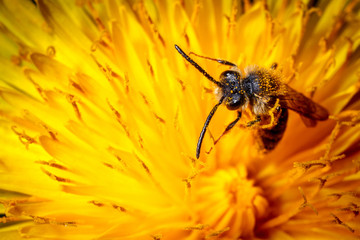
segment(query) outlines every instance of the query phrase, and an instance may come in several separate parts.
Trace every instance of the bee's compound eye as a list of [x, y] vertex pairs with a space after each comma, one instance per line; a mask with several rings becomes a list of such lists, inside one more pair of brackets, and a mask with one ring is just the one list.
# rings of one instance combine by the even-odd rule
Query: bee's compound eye
[[222, 74], [220, 76], [220, 81], [225, 84], [234, 84], [238, 83], [240, 78], [241, 78], [240, 74], [236, 71], [230, 70], [229, 70], [222, 72]]
[[225, 102], [226, 107], [230, 110], [236, 110], [240, 108], [245, 102], [245, 100], [241, 94], [237, 93], [235, 93], [228, 97]]

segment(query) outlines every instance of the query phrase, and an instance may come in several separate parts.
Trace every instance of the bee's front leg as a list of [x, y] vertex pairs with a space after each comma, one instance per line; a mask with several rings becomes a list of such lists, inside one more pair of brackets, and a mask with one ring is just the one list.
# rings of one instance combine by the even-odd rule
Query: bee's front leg
[[228, 125], [225, 130], [215, 142], [214, 140], [214, 145], [219, 141], [221, 137], [222, 137], [233, 128], [240, 119], [242, 115], [242, 112], [240, 111], [236, 112], [238, 113], [237, 118]]

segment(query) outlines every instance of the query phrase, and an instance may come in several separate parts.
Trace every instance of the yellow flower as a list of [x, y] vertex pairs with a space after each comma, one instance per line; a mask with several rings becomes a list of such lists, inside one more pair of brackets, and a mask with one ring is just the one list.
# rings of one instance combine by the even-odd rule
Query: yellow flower
[[[0, 97], [1, 134], [0, 161], [0, 235], [5, 239], [214, 239], [354, 239], [360, 237], [360, 130], [359, 70], [360, 64], [360, 1], [140, 1], [46, 1], [4, 0], [0, 2], [1, 58]], [[241, 70], [252, 65], [268, 68], [275, 62], [284, 82], [326, 108], [331, 115], [329, 120], [319, 122], [315, 128], [307, 128], [296, 113], [291, 111], [285, 134], [275, 150], [267, 154], [261, 153], [253, 140], [254, 129], [235, 127], [214, 146], [214, 141], [237, 115], [221, 105], [213, 118], [204, 139], [200, 159], [195, 159], [195, 146], [206, 117], [217, 101], [212, 93], [214, 85], [178, 54], [173, 45], [178, 44], [186, 53], [191, 52], [236, 63]], [[195, 61], [216, 79], [226, 66], [192, 55]]]

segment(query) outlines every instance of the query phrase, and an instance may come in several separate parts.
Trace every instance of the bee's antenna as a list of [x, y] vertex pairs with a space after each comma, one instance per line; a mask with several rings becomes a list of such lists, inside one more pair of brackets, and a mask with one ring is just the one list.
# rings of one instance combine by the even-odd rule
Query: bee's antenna
[[211, 81], [216, 84], [220, 87], [222, 87], [222, 84], [218, 81], [217, 81], [212, 77], [202, 68], [195, 62], [189, 56], [183, 52], [181, 48], [175, 44], [175, 47], [178, 52], [190, 63], [199, 71], [207, 78]]
[[196, 158], [198, 159], [200, 155], [200, 151], [203, 139], [208, 126], [211, 119], [216, 111], [218, 107], [223, 101], [225, 97], [226, 96], [222, 96], [222, 97], [219, 101], [213, 108], [209, 114], [207, 118], [200, 134], [200, 136], [197, 144], [196, 153]]

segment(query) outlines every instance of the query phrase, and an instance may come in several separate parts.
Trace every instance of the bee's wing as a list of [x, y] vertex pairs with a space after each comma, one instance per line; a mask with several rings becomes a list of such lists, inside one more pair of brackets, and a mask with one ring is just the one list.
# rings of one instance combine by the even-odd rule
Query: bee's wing
[[313, 101], [290, 87], [284, 84], [284, 90], [280, 92], [277, 96], [280, 101], [280, 106], [281, 106], [294, 111], [300, 114], [306, 126], [315, 126], [317, 120], [327, 120], [329, 115], [327, 110], [323, 107]]
[[315, 127], [317, 125], [317, 121], [313, 119], [305, 117], [306, 116], [300, 115], [301, 119], [305, 125], [305, 126], [310, 127]]

